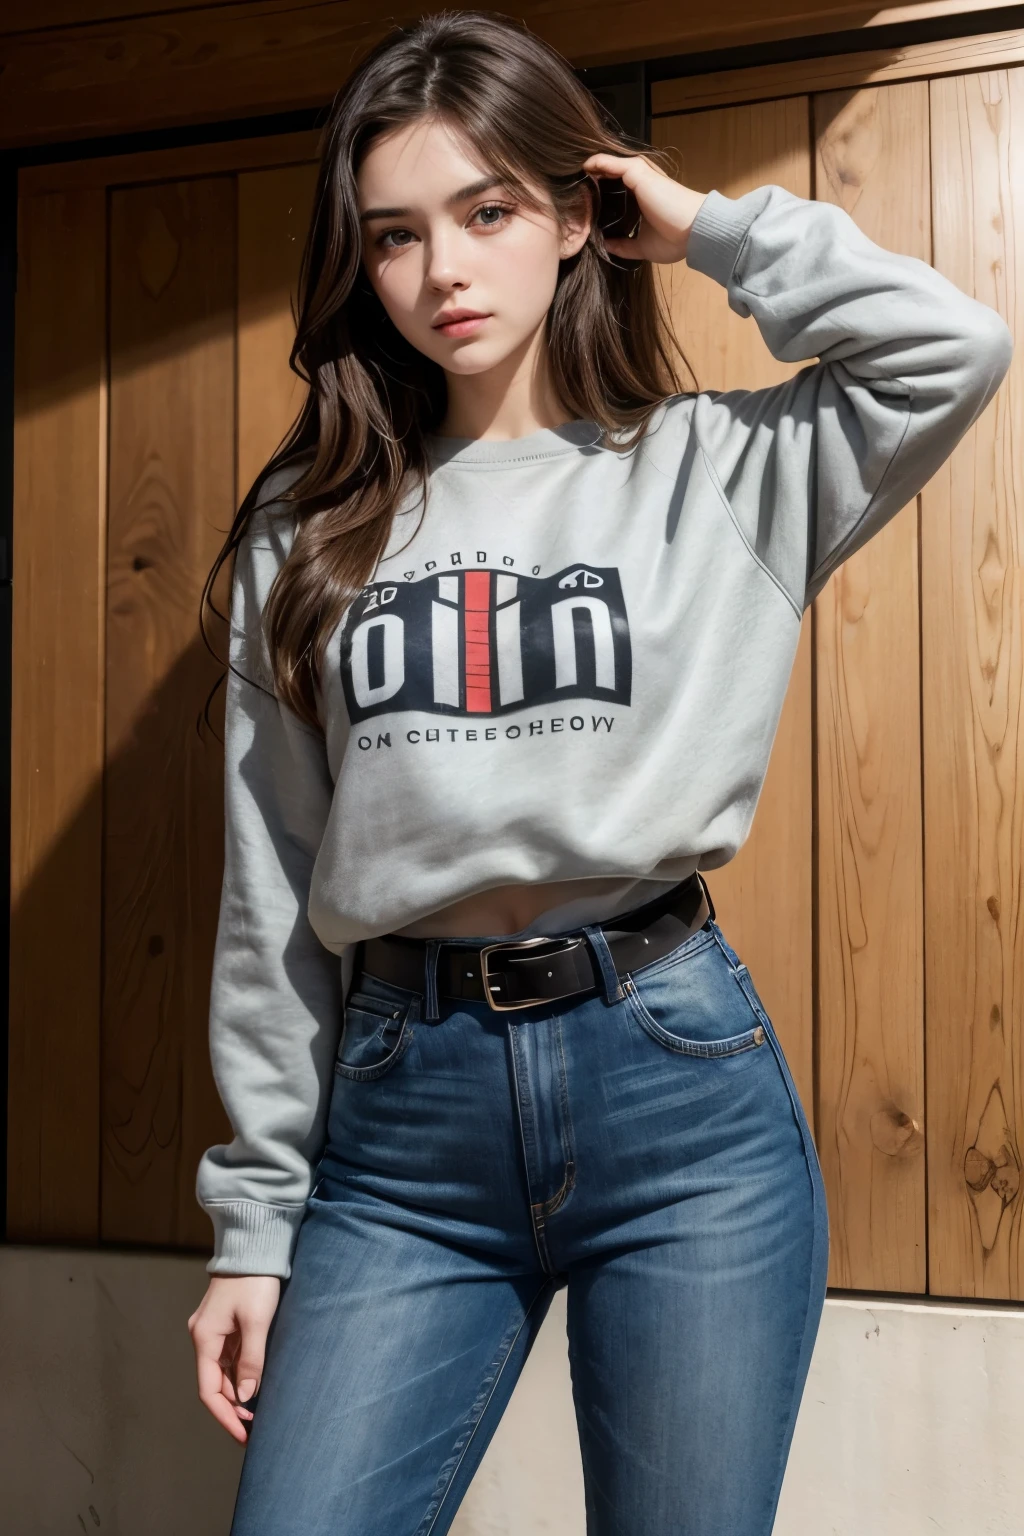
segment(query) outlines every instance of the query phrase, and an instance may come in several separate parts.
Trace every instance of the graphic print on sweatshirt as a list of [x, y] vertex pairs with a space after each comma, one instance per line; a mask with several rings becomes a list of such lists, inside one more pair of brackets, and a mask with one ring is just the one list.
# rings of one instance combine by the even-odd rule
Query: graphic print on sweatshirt
[[365, 587], [348, 612], [340, 638], [342, 683], [352, 724], [380, 715], [408, 711], [475, 717], [502, 714], [548, 702], [584, 698], [629, 705], [632, 667], [629, 629], [618, 569], [574, 564], [546, 578], [487, 568], [434, 573], [412, 582], [378, 582]]

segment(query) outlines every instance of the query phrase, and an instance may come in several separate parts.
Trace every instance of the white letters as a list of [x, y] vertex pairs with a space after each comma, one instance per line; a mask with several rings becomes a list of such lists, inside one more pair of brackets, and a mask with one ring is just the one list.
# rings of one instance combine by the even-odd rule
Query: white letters
[[566, 599], [552, 605], [551, 613], [555, 658], [555, 688], [574, 687], [578, 681], [576, 638], [573, 617], [575, 611], [587, 611], [591, 618], [595, 659], [595, 681], [597, 687], [613, 692], [615, 688], [615, 665], [614, 644], [611, 617], [607, 604], [601, 599], [580, 596]]
[[[360, 707], [365, 709], [390, 699], [400, 690], [405, 680], [404, 657], [404, 623], [396, 614], [383, 614], [358, 624], [352, 635], [351, 650], [351, 674], [353, 691]], [[373, 629], [383, 630], [383, 661], [384, 681], [377, 686], [371, 686], [369, 675], [369, 635]]]

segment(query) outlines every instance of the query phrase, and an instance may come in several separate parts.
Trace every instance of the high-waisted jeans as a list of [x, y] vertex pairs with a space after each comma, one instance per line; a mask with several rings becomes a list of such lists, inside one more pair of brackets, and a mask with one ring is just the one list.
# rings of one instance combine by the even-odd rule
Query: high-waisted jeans
[[499, 1015], [482, 1003], [443, 1003], [439, 1022], [424, 1022], [421, 997], [363, 975], [349, 1000], [335, 1074], [327, 1140], [275, 1318], [243, 1467], [231, 1536], [438, 1536], [447, 1531], [512, 1391], [556, 1288], [567, 1285], [568, 1349], [583, 1466], [588, 1536], [769, 1536], [825, 1292], [829, 1232], [819, 1163], [789, 1068], [752, 979], [713, 918], [670, 954], [632, 973], [618, 1001], [601, 930], [591, 931], [607, 976], [604, 993]]

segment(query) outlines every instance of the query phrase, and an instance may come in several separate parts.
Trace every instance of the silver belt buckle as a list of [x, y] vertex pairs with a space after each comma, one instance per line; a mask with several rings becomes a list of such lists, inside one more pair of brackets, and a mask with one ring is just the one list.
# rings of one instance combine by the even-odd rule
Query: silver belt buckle
[[[480, 948], [480, 956], [481, 978], [486, 1001], [491, 1010], [497, 1012], [514, 1011], [551, 1001], [547, 998], [537, 997], [511, 1003], [496, 1002], [492, 995], [494, 989], [500, 990], [496, 983], [492, 982], [489, 969], [489, 957], [497, 951], [527, 949], [552, 944], [552, 938], [542, 936], [520, 941], [500, 941]], [[582, 938], [575, 938], [566, 943], [565, 948], [559, 954], [576, 947], [583, 942]]]

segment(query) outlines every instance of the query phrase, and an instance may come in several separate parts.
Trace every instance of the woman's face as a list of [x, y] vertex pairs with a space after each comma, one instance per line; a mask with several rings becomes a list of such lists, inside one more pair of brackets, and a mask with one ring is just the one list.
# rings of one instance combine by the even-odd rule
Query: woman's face
[[583, 248], [590, 226], [585, 218], [568, 229], [560, 227], [549, 197], [542, 211], [522, 206], [514, 194], [442, 123], [424, 119], [377, 140], [366, 155], [356, 176], [364, 242], [364, 264], [370, 281], [395, 327], [412, 345], [451, 374], [478, 375], [525, 351], [542, 327], [555, 292], [560, 261]]

